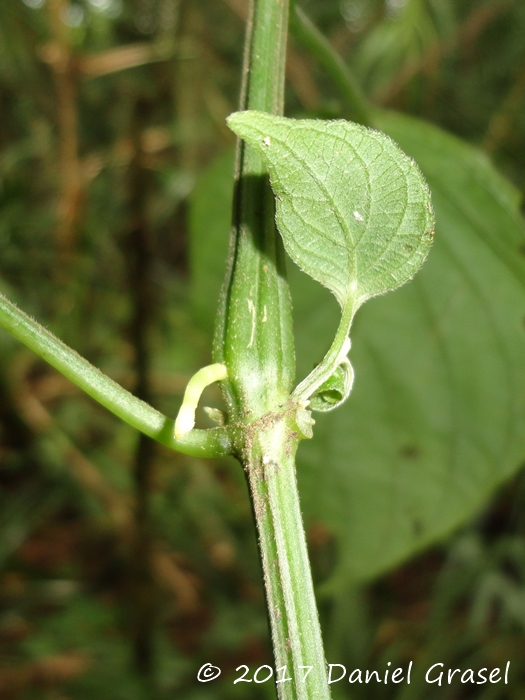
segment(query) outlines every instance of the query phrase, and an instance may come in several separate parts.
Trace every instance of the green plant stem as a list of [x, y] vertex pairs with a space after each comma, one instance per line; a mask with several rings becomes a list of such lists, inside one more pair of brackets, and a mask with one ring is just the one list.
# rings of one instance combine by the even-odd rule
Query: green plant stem
[[372, 126], [374, 122], [373, 113], [373, 108], [361, 89], [355, 77], [343, 60], [323, 35], [299, 7], [295, 6], [291, 14], [290, 25], [291, 33], [305, 48], [309, 50], [333, 80], [349, 107], [349, 115], [353, 120], [366, 126]]
[[343, 308], [340, 322], [334, 339], [328, 351], [322, 361], [315, 368], [296, 388], [293, 393], [293, 397], [298, 403], [302, 403], [310, 398], [315, 391], [331, 377], [350, 348], [348, 347], [341, 357], [345, 342], [349, 336], [350, 328], [356, 309], [356, 304], [352, 300]]
[[215, 457], [231, 454], [232, 449], [226, 429], [219, 428], [208, 430], [193, 430], [181, 440], [173, 437], [174, 420], [167, 417], [131, 394], [96, 368], [22, 311], [5, 297], [0, 294], [0, 325], [97, 401], [123, 420], [146, 435], [177, 451], [194, 456]]
[[[230, 263], [224, 292], [221, 300], [215, 337], [214, 361], [227, 366], [228, 380], [223, 383], [231, 421], [255, 420], [287, 401], [294, 381], [295, 367], [290, 293], [286, 280], [285, 256], [281, 237], [276, 230], [274, 200], [264, 163], [257, 151], [246, 144], [238, 143]], [[241, 109], [255, 109], [281, 115], [283, 109], [284, 83], [288, 10], [288, 0], [256, 0], [253, 5], [247, 35], [243, 74]]]
[[[320, 628], [299, 502], [295, 471], [295, 454], [299, 440], [294, 421], [296, 406], [289, 401], [295, 373], [291, 304], [285, 273], [283, 244], [275, 227], [273, 198], [263, 162], [257, 152], [246, 144], [240, 144], [238, 150], [230, 267], [220, 309], [215, 341], [214, 360], [226, 365], [229, 379], [223, 383], [230, 416], [230, 425], [239, 458], [247, 474], [258, 535], [276, 669], [277, 692], [280, 700], [330, 700]], [[289, 0], [255, 0], [248, 29], [244, 67], [241, 109], [254, 109], [280, 115], [283, 111], [284, 77]]]
[[271, 626], [275, 662], [276, 676], [278, 695], [281, 700], [329, 700], [330, 696], [327, 680], [324, 652], [301, 514], [295, 468], [295, 456], [298, 440], [286, 416], [267, 416], [259, 423], [253, 424], [248, 433], [243, 460], [249, 479], [253, 508], [257, 522], [267, 601]]

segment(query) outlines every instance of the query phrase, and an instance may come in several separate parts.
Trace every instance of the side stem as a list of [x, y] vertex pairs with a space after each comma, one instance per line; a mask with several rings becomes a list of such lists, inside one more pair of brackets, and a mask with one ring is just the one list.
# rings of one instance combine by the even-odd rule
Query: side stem
[[299, 7], [295, 6], [291, 15], [290, 28], [293, 35], [318, 61], [332, 79], [349, 107], [349, 113], [353, 120], [366, 126], [372, 126], [374, 121], [374, 114], [372, 106], [364, 94], [355, 77], [341, 57], [335, 50], [330, 43]]
[[102, 405], [126, 422], [146, 435], [179, 452], [200, 457], [218, 457], [231, 454], [232, 448], [226, 429], [193, 430], [181, 439], [174, 438], [174, 421], [130, 393], [95, 367], [17, 307], [0, 293], [0, 326], [9, 332]]
[[309, 399], [321, 385], [329, 379], [346, 356], [350, 348], [349, 335], [351, 325], [356, 308], [353, 300], [350, 300], [343, 309], [341, 319], [333, 342], [325, 356], [321, 362], [296, 388], [293, 393], [293, 397], [299, 404]]

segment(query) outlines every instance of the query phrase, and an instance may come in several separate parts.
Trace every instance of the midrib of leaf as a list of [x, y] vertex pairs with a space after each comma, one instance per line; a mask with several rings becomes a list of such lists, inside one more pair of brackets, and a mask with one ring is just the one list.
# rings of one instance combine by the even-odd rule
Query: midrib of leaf
[[[405, 196], [403, 211], [399, 213], [401, 218], [397, 230], [392, 230], [392, 236], [386, 240], [384, 248], [371, 260], [366, 268], [359, 269], [357, 264], [359, 247], [366, 241], [371, 232], [370, 227], [370, 212], [374, 205], [378, 205], [382, 198], [369, 196], [368, 207], [362, 211], [367, 214], [362, 234], [355, 239], [351, 228], [345, 224], [344, 216], [330, 190], [326, 185], [323, 179], [319, 178], [304, 158], [290, 149], [285, 141], [277, 137], [272, 137], [287, 153], [298, 160], [322, 192], [332, 207], [344, 237], [347, 242], [347, 247], [343, 248], [339, 242], [332, 239], [327, 232], [316, 227], [322, 237], [326, 238], [347, 255], [347, 263], [348, 272], [355, 275], [356, 291], [359, 287], [359, 277], [364, 276], [377, 264], [389, 249], [395, 240], [397, 232], [404, 222], [408, 205], [408, 189], [406, 185], [395, 190], [391, 190], [389, 194], [402, 191]], [[379, 141], [375, 141], [381, 150], [373, 159], [367, 162], [360, 156], [357, 150], [359, 144], [351, 144], [347, 139], [335, 134], [331, 134], [332, 138], [342, 143], [353, 152], [353, 157], [361, 163], [363, 171], [366, 175], [368, 189], [370, 193], [372, 181], [370, 175], [370, 169], [384, 154], [384, 147]], [[334, 293], [342, 309], [347, 303], [350, 294], [349, 290], [345, 296]], [[355, 310], [369, 297], [366, 293], [355, 297]], [[274, 169], [270, 169], [273, 180], [277, 182], [282, 186], [282, 182]], [[293, 199], [303, 199], [307, 202], [311, 197], [294, 193]], [[306, 226], [314, 226], [309, 222], [307, 223], [296, 207], [293, 207]], [[316, 255], [333, 263], [332, 258], [322, 255], [321, 251], [316, 251]], [[324, 135], [323, 131], [315, 126], [314, 120], [310, 129]], [[396, 163], [390, 160], [388, 169], [396, 170]], [[403, 262], [393, 270], [401, 269], [407, 263]], [[406, 176], [402, 168], [397, 167], [397, 170]], [[383, 171], [379, 176], [384, 176], [387, 171]], [[360, 144], [364, 138], [361, 133]], [[348, 256], [351, 252], [352, 261]], [[395, 282], [395, 275], [391, 275]]]
[[[346, 254], [349, 270], [351, 265], [348, 255], [351, 251], [353, 258], [353, 269], [356, 270], [356, 265], [355, 246], [352, 234], [348, 226], [345, 225], [343, 216], [331, 193], [322, 180], [318, 178], [315, 173], [306, 161], [299, 155], [294, 153], [287, 145], [285, 141], [276, 137], [275, 141], [281, 144], [288, 153], [301, 162], [302, 165], [319, 187], [332, 206], [344, 238], [351, 244], [344, 249], [339, 242], [328, 239]], [[336, 293], [336, 297], [341, 307], [344, 307], [348, 299], [349, 294], [341, 298]], [[272, 174], [272, 178], [276, 180], [283, 186], [274, 169], [269, 169]], [[326, 232], [322, 232], [322, 237], [329, 238]], [[300, 217], [306, 225], [310, 225], [304, 219], [300, 214]], [[367, 169], [360, 157], [359, 159], [363, 164], [365, 170]], [[370, 184], [369, 175], [367, 172], [368, 184]], [[353, 148], [355, 157], [358, 157]], [[311, 130], [316, 130], [315, 127]], [[316, 252], [316, 255], [320, 254]]]
[[[342, 233], [349, 243], [353, 259], [352, 264], [348, 260], [348, 269], [354, 271], [357, 285], [359, 284], [359, 276], [364, 276], [379, 262], [395, 240], [397, 231], [393, 231], [385, 246], [366, 268], [359, 270], [357, 264], [357, 252], [360, 245], [366, 243], [367, 235], [370, 235], [370, 212], [372, 207], [381, 201], [381, 197], [369, 197], [366, 221], [362, 235], [355, 240], [351, 230], [344, 222], [344, 218], [334, 198], [322, 179], [317, 178], [315, 172], [299, 154], [294, 154], [287, 146], [286, 142], [278, 138], [274, 139], [287, 150], [288, 155], [292, 155], [299, 160], [305, 169], [323, 192], [336, 214]], [[372, 181], [370, 177], [370, 169], [376, 161], [380, 160], [384, 154], [384, 147], [379, 141], [375, 141], [381, 150], [373, 159], [366, 163], [356, 150], [360, 144], [353, 145], [345, 138], [341, 137], [337, 134], [331, 134], [332, 138], [340, 142], [353, 151], [354, 158], [360, 161], [367, 178], [368, 191], [370, 192]], [[407, 197], [409, 188], [398, 188], [398, 192], [402, 190], [405, 196], [405, 203], [398, 228], [403, 224], [408, 205]], [[368, 295], [357, 296], [356, 310], [367, 299]], [[339, 243], [330, 239], [327, 233], [318, 229], [323, 237], [327, 238], [339, 248], [341, 248]], [[316, 129], [314, 120], [310, 129], [324, 136], [324, 132], [320, 129]], [[345, 305], [347, 298], [341, 299], [336, 295], [341, 307]], [[389, 169], [396, 169], [396, 162], [389, 161]], [[398, 167], [398, 171], [406, 175], [402, 169]], [[365, 139], [362, 133], [360, 143]], [[400, 269], [404, 263], [398, 267], [392, 269]], [[303, 198], [308, 201], [309, 197], [305, 196]], [[373, 131], [369, 131], [369, 135], [373, 135]], [[280, 180], [275, 173], [274, 178]], [[379, 175], [384, 176], [385, 170]], [[294, 198], [299, 197], [294, 193]], [[321, 257], [320, 253], [315, 253]], [[377, 175], [374, 179], [378, 179]]]

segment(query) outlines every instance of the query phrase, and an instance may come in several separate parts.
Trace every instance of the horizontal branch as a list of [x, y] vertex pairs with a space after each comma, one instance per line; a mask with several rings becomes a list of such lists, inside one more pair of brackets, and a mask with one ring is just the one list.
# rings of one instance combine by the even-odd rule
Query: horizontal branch
[[102, 405], [133, 427], [152, 438], [176, 451], [195, 456], [210, 457], [224, 456], [231, 453], [231, 447], [227, 431], [223, 428], [204, 430], [194, 429], [181, 439], [174, 439], [174, 419], [168, 418], [148, 404], [137, 398], [99, 370], [21, 310], [4, 296], [0, 294], [0, 325]]

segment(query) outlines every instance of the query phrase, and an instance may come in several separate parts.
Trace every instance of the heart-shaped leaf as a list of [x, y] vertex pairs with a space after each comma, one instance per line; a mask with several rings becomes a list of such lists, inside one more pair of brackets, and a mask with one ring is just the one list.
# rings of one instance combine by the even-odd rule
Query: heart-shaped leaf
[[333, 292], [343, 309], [350, 304], [354, 311], [368, 298], [398, 287], [412, 277], [426, 257], [433, 235], [433, 218], [428, 188], [415, 162], [404, 155], [390, 138], [379, 132], [345, 121], [294, 120], [254, 111], [233, 113], [227, 121], [232, 130], [259, 151], [269, 170], [272, 187], [277, 198], [276, 219], [288, 254], [302, 269]]

